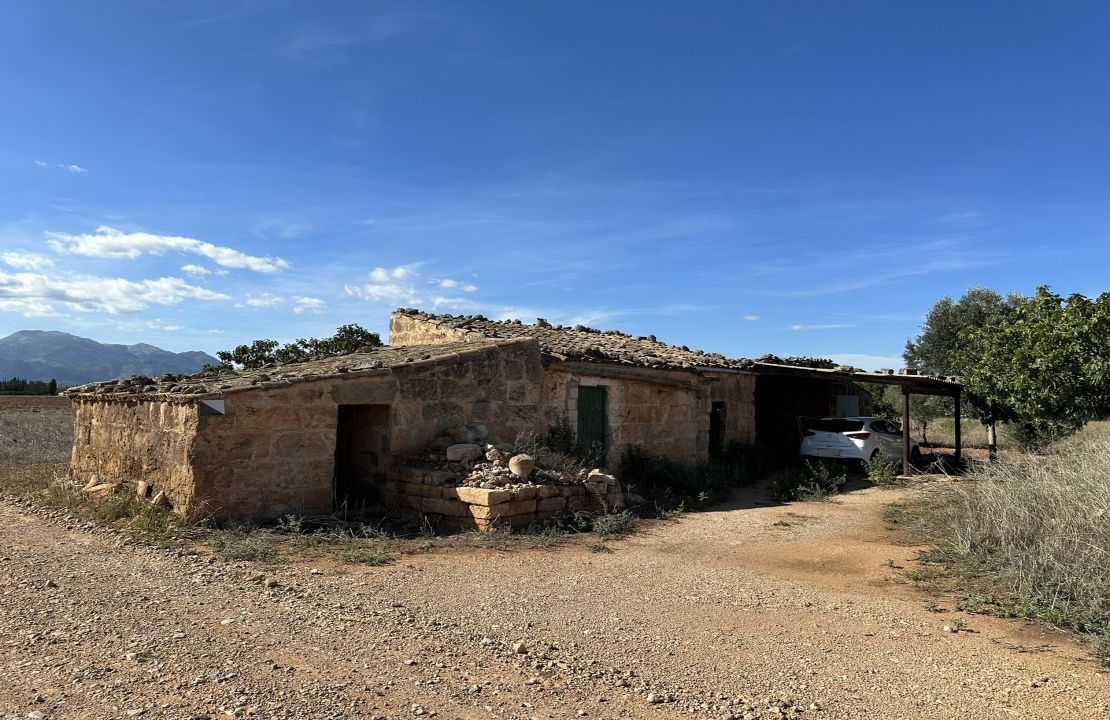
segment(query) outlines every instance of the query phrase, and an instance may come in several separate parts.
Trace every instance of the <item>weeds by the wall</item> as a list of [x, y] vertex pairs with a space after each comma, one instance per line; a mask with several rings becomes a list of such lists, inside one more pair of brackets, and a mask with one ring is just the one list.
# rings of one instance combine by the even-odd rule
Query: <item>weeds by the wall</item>
[[765, 451], [759, 446], [734, 443], [718, 456], [705, 463], [691, 464], [652, 454], [637, 446], [628, 447], [620, 459], [618, 474], [627, 488], [644, 497], [656, 512], [663, 512], [681, 507], [687, 510], [697, 510], [726, 499], [731, 489], [747, 484], [766, 473], [769, 462]]
[[966, 481], [931, 486], [920, 506], [909, 516], [912, 529], [935, 546], [926, 559], [945, 563], [953, 571], [955, 583], [977, 602], [968, 604], [981, 610], [1038, 619], [1088, 636], [1104, 662], [1110, 663], [1110, 434], [1105, 426], [1095, 426], [1078, 436], [1065, 439], [1040, 456], [1029, 455], [972, 469]]

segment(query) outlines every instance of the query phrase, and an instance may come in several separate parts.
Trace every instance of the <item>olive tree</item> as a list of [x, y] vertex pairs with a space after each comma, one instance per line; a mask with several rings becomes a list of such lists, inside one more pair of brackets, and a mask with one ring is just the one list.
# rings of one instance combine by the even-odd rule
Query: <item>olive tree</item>
[[272, 339], [258, 339], [249, 344], [239, 345], [232, 350], [216, 352], [221, 362], [219, 366], [206, 366], [206, 369], [250, 369], [263, 367], [264, 365], [302, 361], [312, 357], [334, 355], [356, 351], [364, 347], [376, 347], [382, 345], [379, 334], [367, 330], [356, 324], [347, 324], [339, 327], [334, 335], [326, 338], [302, 338], [283, 345]]

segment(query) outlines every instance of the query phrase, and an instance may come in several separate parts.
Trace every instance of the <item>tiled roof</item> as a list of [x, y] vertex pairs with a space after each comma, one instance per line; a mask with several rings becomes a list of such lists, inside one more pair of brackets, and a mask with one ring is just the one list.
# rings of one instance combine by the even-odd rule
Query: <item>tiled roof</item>
[[241, 371], [224, 370], [186, 375], [165, 374], [154, 378], [141, 376], [88, 384], [69, 388], [65, 394], [71, 397], [97, 396], [106, 399], [134, 395], [165, 398], [214, 394], [220, 395], [259, 388], [272, 388], [318, 380], [389, 372], [393, 368], [443, 360], [453, 356], [480, 352], [488, 348], [509, 343], [505, 341], [490, 340], [485, 342], [471, 342], [418, 346], [364, 348], [365, 351]]

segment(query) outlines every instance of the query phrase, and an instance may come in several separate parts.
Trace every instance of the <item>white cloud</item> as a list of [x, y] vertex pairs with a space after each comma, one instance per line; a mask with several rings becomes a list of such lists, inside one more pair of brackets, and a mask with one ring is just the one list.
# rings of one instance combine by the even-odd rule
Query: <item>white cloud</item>
[[830, 324], [814, 324], [810, 325], [802, 324], [796, 324], [790, 325], [788, 329], [795, 332], [821, 330], [839, 329], [851, 327], [853, 325], [832, 323]]
[[251, 256], [233, 249], [186, 237], [160, 235], [142, 232], [127, 233], [102, 225], [94, 233], [78, 234], [47, 232], [48, 244], [58, 252], [94, 257], [135, 259], [145, 254], [160, 255], [166, 252], [180, 252], [202, 256], [223, 267], [239, 269], [249, 269], [257, 272], [272, 273], [289, 266], [288, 262], [280, 258]]
[[58, 314], [49, 303], [42, 302], [37, 300], [20, 298], [10, 299], [0, 298], [0, 312], [7, 313], [17, 313], [29, 318], [54, 316]]
[[285, 302], [284, 298], [266, 292], [259, 295], [252, 295], [244, 302], [248, 306], [256, 308], [273, 308]]
[[39, 160], [33, 160], [34, 164], [39, 167], [47, 167], [49, 163]]
[[416, 270], [417, 264], [401, 265], [391, 269], [379, 267], [374, 268], [369, 274], [371, 282], [361, 285], [347, 285], [344, 289], [347, 294], [361, 299], [373, 301], [387, 301], [393, 303], [402, 303], [419, 304], [421, 300], [413, 280], [418, 274]]
[[866, 370], [875, 371], [882, 368], [897, 369], [905, 365], [904, 360], [898, 356], [888, 356], [853, 353], [832, 354], [827, 357], [840, 365], [848, 365]]
[[86, 173], [89, 171], [87, 169], [75, 164], [59, 164], [59, 167], [62, 168], [71, 173]]
[[0, 258], [6, 264], [14, 268], [25, 270], [40, 270], [53, 267], [54, 263], [50, 258], [35, 253], [19, 251], [9, 251], [0, 254]]
[[192, 264], [186, 264], [180, 268], [182, 272], [198, 277], [206, 276], [211, 274], [211, 271], [204, 267]]
[[164, 322], [159, 318], [155, 318], [154, 320], [147, 323], [147, 327], [154, 330], [158, 330], [168, 332], [175, 332], [185, 329], [185, 327], [171, 322]]
[[308, 312], [316, 314], [322, 312], [327, 306], [326, 302], [318, 298], [303, 296], [294, 299], [294, 303], [293, 312], [297, 314]]
[[173, 305], [188, 299], [209, 301], [228, 300], [228, 296], [189, 284], [180, 278], [164, 277], [153, 280], [133, 281], [121, 278], [112, 278], [66, 273], [53, 277], [37, 273], [0, 273], [0, 301], [20, 302], [23, 307], [36, 307], [40, 310], [53, 312], [55, 302], [81, 312], [106, 312], [110, 314], [137, 312], [151, 305]]
[[759, 321], [761, 316], [753, 314], [747, 314], [749, 315], [744, 315], [742, 319], [746, 321]]
[[451, 278], [445, 278], [441, 279], [435, 279], [428, 282], [442, 289], [458, 289], [467, 292], [477, 292], [478, 286], [471, 284], [467, 284]]

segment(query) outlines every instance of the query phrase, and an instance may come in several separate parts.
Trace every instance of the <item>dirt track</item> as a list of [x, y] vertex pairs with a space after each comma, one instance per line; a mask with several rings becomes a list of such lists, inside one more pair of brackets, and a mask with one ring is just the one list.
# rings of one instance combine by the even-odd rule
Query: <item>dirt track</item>
[[[165, 717], [526, 718], [816, 717], [829, 718], [1097, 718], [1110, 714], [1110, 675], [1067, 637], [1020, 622], [926, 611], [924, 597], [905, 584], [892, 564], [909, 566], [914, 553], [884, 528], [880, 508], [904, 492], [870, 489], [847, 494], [839, 502], [773, 506], [752, 498], [726, 509], [654, 524], [635, 537], [613, 544], [613, 554], [593, 553], [581, 542], [551, 551], [457, 551], [409, 556], [388, 567], [230, 564], [141, 547], [119, 546], [115, 535], [80, 530], [9, 505], [0, 508], [0, 718], [40, 712], [53, 718]], [[973, 632], [945, 633], [942, 627], [959, 615]]]

